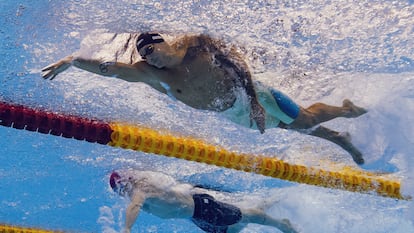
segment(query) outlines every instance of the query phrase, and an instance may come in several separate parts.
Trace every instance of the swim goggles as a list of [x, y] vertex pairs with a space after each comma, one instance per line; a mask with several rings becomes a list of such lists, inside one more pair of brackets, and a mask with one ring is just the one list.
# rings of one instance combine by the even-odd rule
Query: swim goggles
[[113, 191], [117, 193], [122, 196], [124, 196], [129, 193], [132, 189], [132, 185], [131, 183], [132, 179], [130, 176], [127, 180], [126, 178], [121, 178], [118, 173], [114, 172], [111, 174], [110, 181], [110, 185]]
[[144, 53], [141, 54], [140, 52], [140, 54], [143, 59], [146, 59], [146, 56], [152, 54], [154, 51], [154, 47], [152, 44], [150, 45], [149, 46], [145, 48]]

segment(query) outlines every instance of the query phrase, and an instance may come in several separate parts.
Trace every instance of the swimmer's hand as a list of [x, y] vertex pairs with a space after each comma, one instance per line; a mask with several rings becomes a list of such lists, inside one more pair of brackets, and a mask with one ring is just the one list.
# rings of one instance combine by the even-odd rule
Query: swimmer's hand
[[256, 123], [257, 127], [262, 134], [265, 132], [265, 111], [263, 107], [257, 102], [252, 104], [251, 106], [252, 110], [250, 113], [250, 122], [251, 126], [252, 124], [253, 119]]
[[52, 64], [42, 69], [42, 77], [45, 79], [53, 80], [58, 74], [64, 71], [69, 68], [72, 64], [73, 58], [73, 56], [68, 56], [55, 63]]
[[280, 222], [280, 226], [278, 227], [282, 232], [289, 233], [296, 233], [300, 232], [296, 230], [293, 226], [288, 219], [284, 219]]

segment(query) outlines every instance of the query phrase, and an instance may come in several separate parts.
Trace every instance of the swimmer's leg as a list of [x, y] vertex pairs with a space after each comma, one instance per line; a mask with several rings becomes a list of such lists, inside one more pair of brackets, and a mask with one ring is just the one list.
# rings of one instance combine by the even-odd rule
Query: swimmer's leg
[[354, 118], [364, 114], [367, 112], [364, 108], [359, 107], [355, 105], [349, 100], [345, 99], [342, 106], [343, 107], [339, 107], [328, 105], [321, 103], [316, 103], [305, 109], [301, 107], [298, 117], [292, 123], [287, 126], [287, 128], [294, 129], [306, 129], [311, 128], [319, 124], [333, 119], [339, 117]]
[[281, 231], [285, 233], [295, 233], [297, 232], [291, 224], [289, 220], [285, 219], [280, 220], [272, 217], [265, 213], [263, 210], [259, 209], [243, 209], [242, 212], [242, 219], [240, 223], [233, 225], [229, 226], [227, 233], [237, 232], [241, 230], [240, 228], [241, 226], [245, 227], [245, 224], [252, 223], [270, 226], [278, 228]]
[[352, 144], [350, 139], [350, 135], [347, 133], [342, 134], [322, 126], [319, 126], [319, 127], [309, 133], [309, 135], [316, 136], [321, 138], [326, 139], [338, 145], [349, 153], [357, 164], [363, 164], [364, 160], [361, 152]]
[[337, 107], [328, 105], [321, 103], [317, 103], [305, 109], [301, 108], [298, 116], [295, 121], [288, 125], [281, 122], [279, 125], [280, 128], [293, 129], [303, 133], [304, 132], [310, 135], [322, 138], [330, 141], [338, 145], [349, 153], [357, 164], [363, 164], [364, 160], [360, 151], [352, 144], [348, 133], [340, 134], [340, 133], [321, 126], [313, 130], [307, 131], [302, 131], [305, 129], [309, 129], [319, 124], [333, 119], [339, 117], [353, 118], [365, 114], [367, 111], [363, 108], [354, 105], [351, 101], [346, 99], [343, 103], [342, 107]]

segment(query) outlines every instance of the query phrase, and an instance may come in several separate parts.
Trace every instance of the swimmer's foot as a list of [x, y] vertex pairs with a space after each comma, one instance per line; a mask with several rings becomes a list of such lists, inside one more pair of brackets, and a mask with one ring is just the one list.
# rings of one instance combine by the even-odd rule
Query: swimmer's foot
[[349, 99], [345, 99], [344, 101], [343, 99], [343, 103], [342, 107], [344, 108], [345, 112], [344, 117], [352, 118], [360, 116], [368, 112], [367, 111], [367, 110], [361, 107], [359, 107], [353, 104]]
[[362, 153], [351, 143], [351, 138], [349, 134], [350, 133], [339, 133], [335, 131], [329, 129], [322, 126], [320, 126], [313, 131], [309, 134], [311, 135], [326, 139], [336, 144], [342, 148], [350, 154], [355, 162], [360, 165], [364, 164], [364, 161]]
[[334, 139], [338, 141], [334, 143], [338, 144], [340, 146], [350, 154], [355, 162], [360, 165], [364, 164], [364, 161], [362, 153], [351, 143], [351, 137], [349, 133], [347, 132], [343, 133], [339, 133], [336, 139]]

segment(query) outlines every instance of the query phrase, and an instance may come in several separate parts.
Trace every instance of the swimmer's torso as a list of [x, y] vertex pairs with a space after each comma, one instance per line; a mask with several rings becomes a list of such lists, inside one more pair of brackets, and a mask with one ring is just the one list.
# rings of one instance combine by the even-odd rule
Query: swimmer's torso
[[159, 217], [165, 218], [190, 217], [193, 213], [194, 203], [192, 197], [193, 191], [193, 187], [188, 184], [179, 184], [169, 187], [163, 187], [161, 190], [161, 187], [156, 185], [149, 184], [142, 190], [143, 186], [137, 189], [143, 191], [147, 196], [142, 207], [144, 211], [151, 213]]
[[[149, 75], [162, 82], [168, 85], [168, 90], [161, 90], [188, 105], [194, 108], [208, 110], [223, 111], [231, 107], [235, 101], [240, 79], [232, 67], [227, 64], [216, 59], [217, 55], [231, 59], [237, 56], [232, 51], [228, 51], [226, 57], [223, 54], [220, 41], [215, 41], [205, 36], [192, 36], [184, 38], [175, 44], [176, 48], [185, 47], [186, 52], [182, 62], [173, 68], [162, 68], [164, 69], [153, 68]], [[242, 69], [248, 69], [245, 64], [239, 64]]]
[[226, 71], [213, 62], [213, 58], [210, 53], [202, 53], [197, 56], [190, 58], [185, 58], [180, 66], [174, 69], [162, 69], [159, 72], [162, 77], [163, 82], [169, 85], [169, 94], [173, 95], [175, 98], [192, 107], [199, 109], [221, 111], [227, 109], [232, 106], [236, 98], [234, 87], [234, 78]]
[[162, 218], [191, 217], [193, 213], [194, 202], [193, 201], [192, 196], [195, 190], [191, 184], [183, 184], [176, 182], [171, 176], [156, 172], [145, 171], [141, 172], [134, 172], [133, 176], [133, 192], [138, 192], [146, 198], [142, 206], [143, 210]]

